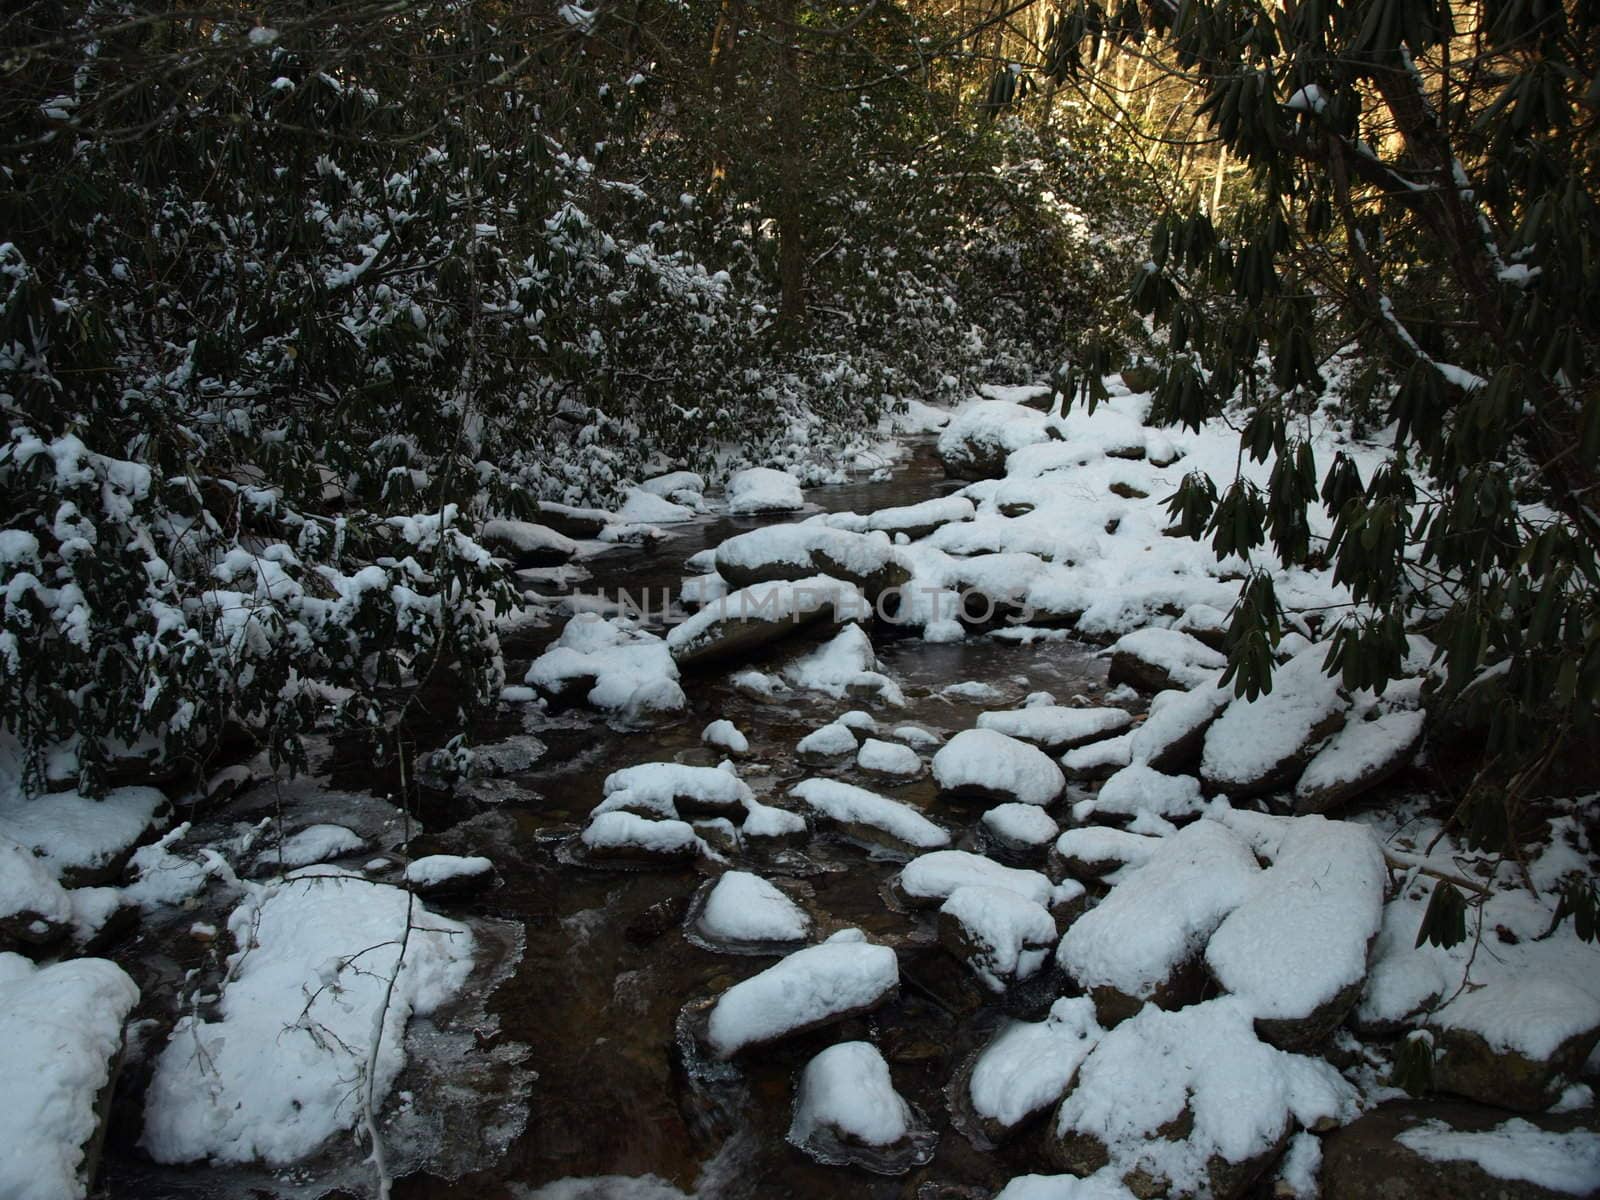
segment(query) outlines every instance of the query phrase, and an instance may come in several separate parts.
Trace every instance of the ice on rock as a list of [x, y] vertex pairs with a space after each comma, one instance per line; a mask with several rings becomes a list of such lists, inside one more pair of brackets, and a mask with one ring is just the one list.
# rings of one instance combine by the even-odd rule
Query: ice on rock
[[1127, 873], [1107, 897], [1072, 924], [1060, 942], [1057, 962], [1079, 985], [1094, 994], [1103, 1022], [1134, 1012], [1146, 1000], [1171, 1004], [1185, 997], [1193, 982], [1182, 977], [1223, 919], [1249, 897], [1261, 873], [1253, 852], [1239, 836], [1217, 821], [1203, 818], [1160, 842], [1145, 864]]
[[[1172, 1013], [1150, 1005], [1105, 1035], [1079, 1068], [1076, 1086], [1061, 1104], [1054, 1121], [1055, 1158], [1085, 1175], [1107, 1163], [1117, 1177], [1139, 1170], [1175, 1197], [1194, 1197], [1243, 1187], [1293, 1129], [1353, 1117], [1357, 1106], [1356, 1091], [1327, 1062], [1274, 1049], [1257, 1039], [1248, 1006], [1235, 997], [1220, 997]], [[1177, 1141], [1169, 1130], [1187, 1128]]]
[[20, 790], [5, 789], [0, 804], [0, 835], [29, 848], [57, 879], [69, 884], [94, 881], [109, 882], [104, 877], [151, 831], [165, 827], [166, 796], [158, 789], [147, 787], [126, 787], [113, 789], [97, 800], [70, 790], [29, 799]]
[[1056, 899], [1055, 889], [1048, 878], [1039, 872], [1005, 866], [981, 855], [959, 850], [939, 850], [919, 856], [904, 867], [897, 880], [897, 887], [905, 898], [915, 904], [930, 905], [944, 901], [958, 888], [966, 886], [985, 886], [1007, 889], [1042, 906], [1050, 906]]
[[825, 1165], [856, 1165], [881, 1174], [900, 1174], [931, 1159], [937, 1136], [923, 1127], [910, 1106], [894, 1089], [887, 1063], [875, 1046], [864, 1041], [837, 1043], [812, 1058], [801, 1075], [788, 1141]]
[[1018, 846], [1043, 846], [1056, 837], [1059, 831], [1057, 823], [1038, 806], [1011, 802], [993, 807], [982, 816], [982, 823], [986, 830], [1005, 842]]
[[1080, 1065], [1105, 1033], [1095, 1018], [1093, 1003], [1084, 997], [1056, 999], [1044, 1022], [1009, 1022], [976, 1058], [966, 1087], [973, 1112], [985, 1125], [985, 1132], [996, 1139], [1058, 1100], [1069, 1089]]
[[1016, 710], [981, 713], [977, 719], [977, 728], [993, 730], [1036, 745], [1050, 753], [1055, 754], [1120, 733], [1132, 724], [1134, 718], [1121, 708], [1074, 708], [1051, 705], [1036, 705]]
[[1151, 814], [1169, 820], [1199, 815], [1205, 805], [1199, 781], [1189, 776], [1165, 775], [1141, 763], [1134, 763], [1118, 771], [1105, 781], [1089, 806], [1093, 813], [1123, 817]]
[[701, 733], [701, 741], [710, 746], [724, 749], [733, 754], [746, 754], [749, 750], [749, 742], [745, 735], [728, 719], [718, 719], [708, 724]]
[[105, 960], [89, 958], [38, 966], [18, 954], [0, 952], [0, 1071], [13, 1082], [0, 1114], [0, 1195], [21, 1200], [77, 1200], [86, 1194], [85, 1155], [100, 1123], [97, 1103], [123, 1045], [123, 1024], [139, 998], [139, 990], [121, 968]]
[[847, 726], [836, 721], [821, 727], [801, 739], [796, 748], [801, 756], [833, 757], [857, 753], [858, 746], [856, 736]]
[[1045, 806], [1053, 802], [1062, 792], [1066, 782], [1060, 768], [1038, 748], [990, 729], [972, 729], [957, 733], [934, 757], [932, 763], [933, 774], [941, 789], [955, 795], [966, 795]]
[[1058, 933], [1054, 920], [1043, 905], [1004, 887], [966, 885], [952, 891], [939, 910], [940, 938], [957, 957], [963, 960], [990, 992], [1001, 993], [1013, 982], [1031, 978], [1047, 960]]
[[573, 686], [587, 687], [586, 701], [597, 708], [622, 712], [641, 710], [671, 712], [687, 707], [687, 700], [678, 684], [679, 670], [666, 642], [623, 619], [608, 619], [581, 613], [570, 620], [550, 649], [532, 662], [524, 682], [557, 697]]
[[818, 778], [804, 781], [792, 790], [792, 794], [818, 815], [838, 823], [848, 835], [882, 844], [908, 855], [950, 844], [950, 834], [911, 806], [876, 794], [868, 790], [838, 781]]
[[280, 861], [286, 868], [297, 868], [360, 852], [368, 847], [366, 840], [349, 828], [335, 824], [316, 824], [307, 827], [284, 839], [275, 851], [270, 847], [264, 852], [262, 861], [269, 863]]
[[729, 512], [741, 515], [775, 512], [796, 511], [804, 506], [804, 497], [798, 480], [786, 472], [769, 468], [752, 468], [736, 472], [727, 482], [725, 489]]
[[904, 705], [905, 698], [899, 686], [879, 669], [879, 664], [868, 636], [859, 625], [853, 623], [844, 626], [829, 642], [797, 660], [783, 671], [784, 678], [794, 686], [840, 698], [847, 696], [874, 696], [891, 705]]
[[745, 942], [750, 943], [803, 941], [810, 932], [811, 920], [799, 906], [769, 881], [749, 872], [728, 870], [711, 888], [697, 923], [700, 933], [713, 942]]
[[899, 982], [898, 962], [892, 948], [836, 935], [825, 943], [796, 951], [773, 966], [727, 989], [710, 1010], [705, 1033], [710, 1049], [721, 1059], [876, 1008], [897, 990]]
[[1273, 678], [1273, 690], [1252, 700], [1235, 698], [1206, 732], [1200, 774], [1210, 787], [1236, 797], [1256, 794], [1291, 783], [1314, 749], [1343, 724], [1346, 704], [1341, 694], [1339, 680], [1324, 674], [1325, 649], [1315, 645], [1276, 669]]
[[922, 762], [916, 751], [907, 746], [868, 737], [862, 744], [857, 756], [857, 765], [864, 771], [893, 777], [908, 778], [922, 772]]
[[1284, 1047], [1308, 1047], [1337, 1026], [1358, 1000], [1367, 973], [1368, 951], [1381, 926], [1386, 876], [1381, 848], [1368, 828], [1318, 817], [1296, 819], [1282, 839], [1272, 865], [1257, 881], [1254, 893], [1220, 923], [1206, 949], [1206, 966], [1223, 989], [1243, 998], [1256, 1014], [1258, 1031], [1267, 1040]]
[[742, 815], [753, 796], [751, 789], [733, 772], [713, 767], [696, 766], [672, 762], [647, 762], [612, 772], [602, 784], [604, 800], [595, 813], [631, 808], [644, 813], [669, 816], [719, 816]]
[[[182, 1015], [157, 1061], [145, 1106], [144, 1148], [159, 1162], [292, 1163], [312, 1153], [331, 1135], [352, 1128], [362, 1115], [351, 1091], [373, 1061], [377, 1070], [371, 1087], [379, 1105], [405, 1063], [404, 1032], [411, 1015], [430, 1013], [461, 990], [472, 968], [474, 940], [469, 927], [427, 911], [402, 890], [322, 867], [248, 893], [228, 920], [238, 951], [230, 957], [214, 1019]], [[399, 946], [408, 922], [412, 925], [402, 963]]]

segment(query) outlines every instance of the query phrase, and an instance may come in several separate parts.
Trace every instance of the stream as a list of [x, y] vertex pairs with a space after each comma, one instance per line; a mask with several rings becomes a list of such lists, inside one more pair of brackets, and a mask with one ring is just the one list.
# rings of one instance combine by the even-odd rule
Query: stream
[[[845, 767], [815, 768], [797, 762], [794, 745], [811, 730], [863, 702], [800, 692], [773, 701], [748, 694], [729, 683], [736, 668], [771, 670], [817, 643], [801, 633], [748, 663], [684, 675], [690, 710], [675, 722], [645, 731], [618, 731], [586, 708], [549, 712], [531, 703], [508, 704], [479, 736], [479, 756], [496, 768], [427, 815], [410, 853], [484, 854], [495, 861], [501, 884], [466, 901], [429, 901], [440, 913], [484, 922], [503, 967], [481, 971], [464, 1011], [414, 1023], [407, 1045], [424, 1047], [396, 1085], [402, 1113], [386, 1137], [404, 1143], [407, 1106], [434, 1112], [407, 1151], [430, 1165], [397, 1181], [396, 1198], [527, 1197], [567, 1177], [654, 1176], [659, 1183], [601, 1183], [544, 1192], [553, 1197], [837, 1197], [985, 1197], [1015, 1174], [1041, 1169], [1027, 1137], [1000, 1151], [980, 1151], [950, 1123], [945, 1086], [1006, 1015], [1038, 1017], [1053, 995], [1011, 997], [1006, 1012], [936, 940], [932, 913], [896, 912], [882, 891], [902, 863], [827, 836], [750, 866], [803, 901], [824, 932], [853, 925], [900, 953], [900, 998], [870, 1015], [789, 1040], [709, 1076], [682, 1051], [675, 1033], [681, 1010], [770, 965], [775, 958], [715, 953], [685, 939], [684, 916], [710, 874], [702, 870], [621, 870], [572, 865], [560, 851], [598, 800], [607, 774], [640, 761], [666, 760], [714, 766], [722, 755], [699, 741], [701, 728], [719, 716], [731, 720], [751, 741], [739, 772], [763, 800], [781, 795], [808, 774], [831, 774], [921, 807], [957, 833], [956, 845], [968, 849], [979, 810], [942, 803], [927, 772], [899, 786]], [[1105, 661], [1073, 641], [928, 643], [880, 629], [873, 634], [884, 669], [906, 692], [905, 708], [872, 710], [884, 728], [913, 724], [944, 737], [972, 725], [981, 710], [1018, 705], [1029, 692], [1051, 691], [1062, 704], [1105, 688]], [[940, 1137], [932, 1162], [898, 1178], [815, 1163], [785, 1141], [796, 1079], [808, 1059], [835, 1041], [868, 1038], [882, 1049], [900, 1093], [927, 1116]], [[284, 1172], [237, 1167], [154, 1168], [132, 1145], [137, 1133], [112, 1127], [104, 1186], [112, 1197], [370, 1195], [371, 1175], [356, 1144], [336, 1138], [324, 1163]], [[677, 590], [689, 555], [764, 522], [718, 516], [679, 527], [654, 547], [621, 549], [585, 561], [581, 592], [609, 596]], [[809, 490], [812, 506], [861, 513], [924, 500], [951, 491], [928, 437], [913, 438], [886, 478]], [[146, 980], [155, 972], [174, 978], [207, 960], [181, 936], [193, 913], [176, 925], [142, 932], [134, 949]], [[317, 819], [360, 825], [333, 793], [289, 793], [284, 828]], [[506, 674], [515, 683], [559, 625], [512, 643]], [[338, 762], [331, 773], [347, 803], [371, 774]], [[941, 694], [961, 680], [989, 685], [984, 695]], [[214, 819], [253, 820], [248, 805]], [[312, 762], [326, 785], [329, 765]]]

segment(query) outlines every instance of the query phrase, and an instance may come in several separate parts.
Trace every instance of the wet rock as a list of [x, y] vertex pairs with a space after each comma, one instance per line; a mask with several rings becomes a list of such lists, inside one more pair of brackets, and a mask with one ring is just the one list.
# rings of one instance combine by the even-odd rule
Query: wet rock
[[689, 667], [745, 656], [757, 649], [820, 623], [836, 624], [868, 610], [865, 598], [853, 585], [821, 575], [793, 583], [762, 584], [738, 590], [671, 629], [665, 641], [678, 666]]
[[1541, 1111], [1556, 1100], [1569, 1081], [1577, 1077], [1600, 1038], [1600, 1004], [1584, 991], [1557, 979], [1536, 976], [1498, 980], [1485, 987], [1461, 993], [1431, 1015], [1427, 1026], [1435, 1041], [1433, 1084], [1437, 1090], [1524, 1112]]
[[881, 1175], [899, 1175], [932, 1159], [938, 1137], [918, 1112], [894, 1090], [887, 1065], [877, 1048], [864, 1041], [839, 1042], [811, 1059], [801, 1076], [788, 1141], [824, 1165], [855, 1166]]
[[686, 895], [675, 895], [663, 899], [650, 906], [629, 921], [623, 929], [624, 937], [633, 945], [648, 945], [682, 923], [691, 907], [690, 897]]
[[1426, 720], [1422, 711], [1398, 711], [1347, 724], [1308, 763], [1294, 790], [1294, 809], [1297, 814], [1320, 813], [1336, 809], [1389, 779], [1411, 761], [1420, 745]]
[[872, 601], [889, 589], [905, 586], [911, 575], [909, 563], [884, 534], [872, 536], [811, 524], [769, 526], [730, 538], [717, 547], [715, 561], [717, 573], [733, 588], [745, 588], [755, 584], [798, 581], [822, 574], [855, 585]]
[[952, 419], [940, 436], [936, 452], [951, 477], [974, 480], [1003, 478], [1007, 459], [1010, 453], [1025, 446], [1060, 437], [1058, 430], [1044, 414], [1006, 401], [988, 401], [969, 406]]
[[485, 522], [479, 533], [479, 541], [496, 556], [509, 559], [515, 568], [520, 569], [563, 565], [578, 553], [578, 546], [571, 538], [546, 525], [514, 520], [494, 519]]
[[1113, 644], [1108, 679], [1110, 685], [1125, 684], [1145, 693], [1153, 693], [1172, 688], [1191, 688], [1210, 681], [1214, 673], [1226, 665], [1226, 657], [1189, 635], [1175, 630], [1151, 628], [1124, 635]]
[[[1578, 1114], [1507, 1119], [1506, 1112], [1461, 1103], [1402, 1101], [1384, 1104], [1324, 1138], [1320, 1180], [1323, 1196], [1337, 1200], [1547, 1200], [1591, 1193], [1600, 1183], [1600, 1168], [1595, 1167], [1599, 1138], [1582, 1128], [1587, 1118]], [[1490, 1135], [1494, 1161], [1502, 1165], [1502, 1174], [1492, 1174], [1472, 1158], [1470, 1135]], [[1569, 1182], [1565, 1187], [1544, 1186], [1527, 1178], [1506, 1178], [1514, 1172]], [[1552, 1139], [1539, 1148], [1530, 1148], [1530, 1140], [1542, 1134]], [[1587, 1153], [1588, 1171], [1584, 1171], [1584, 1149]]]

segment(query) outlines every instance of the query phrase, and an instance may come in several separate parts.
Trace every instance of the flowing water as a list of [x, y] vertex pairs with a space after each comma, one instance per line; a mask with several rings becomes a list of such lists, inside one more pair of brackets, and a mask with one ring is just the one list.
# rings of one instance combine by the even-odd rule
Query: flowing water
[[[411, 853], [483, 853], [495, 860], [502, 885], [466, 904], [440, 904], [441, 911], [491, 920], [515, 966], [500, 982], [485, 973], [473, 1017], [422, 1026], [436, 1053], [406, 1072], [398, 1086], [424, 1107], [448, 1091], [502, 1090], [447, 1109], [446, 1139], [463, 1144], [418, 1151], [434, 1165], [399, 1181], [396, 1197], [525, 1197], [564, 1177], [656, 1176], [662, 1189], [614, 1182], [547, 1195], [664, 1198], [682, 1192], [710, 1197], [986, 1196], [1013, 1174], [1040, 1167], [1027, 1139], [1007, 1151], [981, 1152], [951, 1126], [944, 1092], [950, 1079], [1005, 1015], [934, 938], [932, 915], [898, 912], [884, 892], [900, 863], [826, 836], [752, 867], [799, 897], [824, 930], [855, 925], [901, 954], [900, 998], [870, 1016], [791, 1040], [729, 1068], [708, 1069], [678, 1036], [682, 1011], [776, 960], [711, 952], [683, 936], [684, 917], [709, 875], [703, 870], [600, 870], [571, 864], [561, 850], [597, 800], [606, 774], [637, 762], [668, 759], [712, 765], [719, 757], [700, 742], [699, 731], [714, 718], [729, 717], [752, 743], [740, 772], [762, 798], [780, 795], [814, 770], [795, 761], [796, 741], [857, 702], [806, 693], [766, 702], [732, 687], [727, 667], [684, 678], [691, 709], [680, 721], [647, 731], [620, 731], [580, 708], [552, 714], [521, 704], [486, 730], [482, 758], [498, 764], [498, 774], [433, 807]], [[850, 1038], [869, 1038], [883, 1050], [898, 1090], [926, 1115], [940, 1138], [932, 1162], [896, 1179], [812, 1162], [784, 1139], [798, 1071], [822, 1047]], [[1104, 663], [1076, 642], [1010, 643], [981, 638], [935, 646], [883, 630], [878, 656], [908, 697], [905, 709], [873, 709], [884, 728], [911, 723], [945, 736], [972, 725], [977, 714], [1045, 689], [1062, 701], [1104, 688]], [[580, 591], [611, 596], [677, 589], [687, 557], [759, 522], [714, 517], [677, 530], [677, 535], [648, 550], [622, 550], [591, 561]], [[112, 1196], [316, 1194], [320, 1177], [222, 1169], [153, 1170], [115, 1138], [107, 1156]], [[888, 479], [812, 490], [807, 497], [830, 510], [863, 512], [923, 500], [949, 490], [929, 440], [918, 440]], [[901, 787], [859, 776], [853, 769], [826, 771], [923, 808], [953, 830], [969, 830], [980, 812], [941, 802], [927, 774]], [[812, 645], [802, 634], [773, 649], [756, 665], [768, 670]], [[553, 627], [523, 644], [508, 673], [516, 680]], [[966, 680], [989, 685], [985, 697], [942, 694], [946, 685]], [[526, 1110], [526, 1125], [503, 1148], [506, 1115]], [[1049, 996], [1014, 1001], [1015, 1012], [1040, 1016]], [[366, 1191], [363, 1169], [338, 1175], [349, 1192]], [[345, 1142], [329, 1153], [348, 1162], [360, 1154]]]

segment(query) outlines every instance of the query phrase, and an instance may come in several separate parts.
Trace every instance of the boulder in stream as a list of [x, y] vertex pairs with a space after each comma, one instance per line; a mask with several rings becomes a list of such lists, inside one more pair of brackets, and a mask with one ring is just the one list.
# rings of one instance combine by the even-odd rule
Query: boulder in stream
[[893, 1087], [887, 1063], [876, 1047], [865, 1041], [837, 1043], [812, 1058], [801, 1075], [788, 1140], [810, 1157], [826, 1165], [855, 1166], [882, 1175], [899, 1175], [932, 1159], [938, 1136]]

